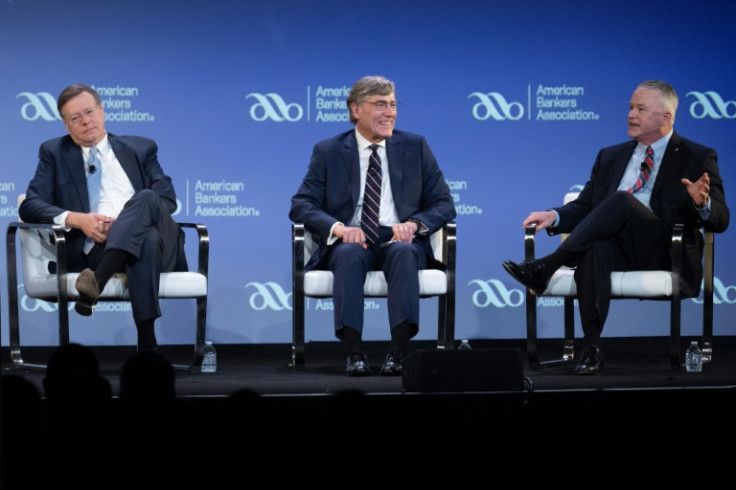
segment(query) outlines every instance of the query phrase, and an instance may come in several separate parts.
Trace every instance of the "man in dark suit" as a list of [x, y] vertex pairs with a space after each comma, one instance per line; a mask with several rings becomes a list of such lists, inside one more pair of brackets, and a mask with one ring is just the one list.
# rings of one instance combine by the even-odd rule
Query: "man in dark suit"
[[358, 80], [348, 94], [347, 105], [355, 129], [318, 143], [314, 146], [308, 171], [292, 202], [289, 217], [293, 222], [303, 222], [319, 244], [319, 248], [306, 266], [307, 270], [319, 268], [334, 272], [335, 335], [347, 346], [347, 375], [365, 375], [370, 373], [362, 342], [364, 298], [363, 291], [366, 275], [369, 270], [384, 270], [388, 285], [388, 310], [392, 344], [380, 370], [382, 375], [401, 375], [409, 340], [417, 334], [419, 327], [419, 295], [418, 270], [431, 266], [432, 254], [428, 236], [456, 217], [456, 213], [450, 192], [433, 154], [424, 137], [394, 129], [397, 112], [394, 83], [382, 77], [372, 76]]
[[69, 134], [43, 143], [40, 147], [38, 165], [19, 210], [20, 219], [32, 223], [56, 223], [67, 228], [67, 261], [69, 272], [81, 271], [76, 285], [79, 295], [75, 308], [79, 314], [89, 316], [110, 277], [117, 272], [126, 272], [134, 321], [138, 329], [138, 350], [152, 350], [157, 348], [153, 321], [161, 316], [158, 300], [159, 276], [161, 272], [187, 270], [183, 232], [171, 216], [178, 206], [171, 180], [163, 171], [157, 159], [157, 144], [152, 140], [135, 136], [116, 136], [105, 132], [105, 117], [100, 98], [95, 89], [76, 83], [63, 90], [57, 101], [58, 110]]
[[718, 165], [716, 151], [683, 138], [672, 130], [679, 98], [673, 88], [665, 82], [652, 80], [640, 83], [632, 95], [628, 117], [628, 135], [634, 140], [600, 150], [588, 181], [577, 199], [563, 206], [540, 212], [532, 212], [523, 222], [523, 227], [535, 223], [537, 232], [546, 228], [549, 234], [570, 233], [554, 253], [537, 260], [518, 263], [507, 261], [502, 266], [516, 279], [539, 295], [545, 290], [554, 271], [563, 265], [576, 267], [575, 277], [585, 348], [573, 372], [580, 374], [598, 373], [603, 367], [600, 336], [608, 313], [611, 294], [610, 273], [614, 270], [670, 270], [670, 243], [674, 224], [684, 224], [684, 254], [682, 263], [681, 288], [684, 296], [698, 296], [701, 284], [703, 243], [701, 226], [719, 233], [726, 229], [730, 218]]

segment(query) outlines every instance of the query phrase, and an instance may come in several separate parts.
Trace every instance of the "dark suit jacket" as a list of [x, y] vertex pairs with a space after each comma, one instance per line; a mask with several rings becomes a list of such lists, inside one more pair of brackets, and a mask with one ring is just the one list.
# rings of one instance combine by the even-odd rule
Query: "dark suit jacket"
[[[349, 223], [356, 210], [360, 192], [360, 172], [359, 153], [354, 129], [334, 137], [320, 142], [314, 146], [310, 163], [306, 176], [297, 192], [293, 197], [289, 217], [294, 222], [302, 222], [321, 246], [307, 265], [308, 269], [314, 268], [327, 252], [326, 241], [335, 222]], [[435, 158], [424, 137], [414, 134], [396, 130], [390, 138], [385, 141], [392, 192], [399, 219], [403, 222], [410, 218], [419, 219], [428, 229], [428, 236], [457, 216], [451, 194]], [[425, 238], [427, 254], [431, 257], [431, 248]]]
[[[39, 151], [39, 163], [19, 209], [19, 216], [23, 221], [31, 223], [53, 223], [53, 218], [65, 211], [88, 213], [90, 209], [82, 150], [68, 135], [41, 143]], [[108, 140], [119, 162], [126, 173], [136, 192], [143, 189], [151, 189], [158, 193], [173, 213], [177, 206], [175, 193], [171, 180], [163, 171], [157, 159], [157, 145], [153, 140], [136, 136], [116, 136], [108, 133]], [[69, 270], [78, 270], [82, 266], [80, 260], [85, 239], [83, 232], [73, 228], [67, 235], [67, 254]]]
[[[697, 296], [702, 278], [702, 261], [703, 239], [700, 227], [719, 233], [727, 228], [731, 216], [725, 201], [722, 179], [719, 170], [716, 151], [693, 142], [673, 133], [665, 151], [652, 192], [650, 203], [651, 210], [672, 229], [678, 223], [684, 224], [684, 238], [685, 252], [683, 256], [681, 283], [683, 293], [689, 296]], [[564, 206], [554, 209], [559, 213], [560, 219], [557, 229], [548, 229], [550, 234], [569, 233], [587, 214], [594, 207], [617, 190], [637, 142], [633, 140], [628, 142], [605, 148], [599, 152], [588, 181], [577, 199]], [[702, 220], [680, 179], [686, 178], [693, 182], [699, 179], [705, 171], [709, 174], [710, 180], [711, 217], [706, 221]]]

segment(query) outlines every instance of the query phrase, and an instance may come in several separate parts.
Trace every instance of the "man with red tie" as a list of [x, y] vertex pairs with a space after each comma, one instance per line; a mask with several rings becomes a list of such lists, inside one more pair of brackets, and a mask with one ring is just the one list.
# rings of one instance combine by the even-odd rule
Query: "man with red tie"
[[727, 228], [730, 218], [718, 165], [716, 151], [681, 137], [673, 129], [678, 100], [677, 94], [669, 84], [656, 80], [641, 82], [634, 91], [629, 105], [628, 134], [633, 140], [600, 150], [588, 180], [578, 198], [564, 206], [532, 213], [523, 221], [523, 228], [536, 223], [536, 231], [547, 229], [548, 234], [569, 233], [568, 237], [552, 254], [533, 261], [517, 263], [508, 260], [502, 265], [510, 275], [537, 294], [545, 290], [553, 273], [562, 265], [574, 267], [580, 315], [585, 338], [583, 354], [573, 370], [578, 374], [598, 373], [604, 368], [600, 337], [608, 314], [611, 294], [610, 273], [614, 270], [670, 270], [670, 244], [673, 227], [679, 223], [684, 225], [684, 252], [680, 285], [684, 297], [698, 296], [702, 277], [703, 238], [699, 228], [703, 227], [721, 233]]

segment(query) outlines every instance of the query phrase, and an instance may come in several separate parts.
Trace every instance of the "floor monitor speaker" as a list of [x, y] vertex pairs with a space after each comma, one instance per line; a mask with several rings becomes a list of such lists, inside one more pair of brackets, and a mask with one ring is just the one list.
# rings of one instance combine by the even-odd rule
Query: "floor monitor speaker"
[[492, 349], [455, 350], [440, 350], [436, 349], [418, 350], [406, 357], [403, 364], [403, 387], [405, 391], [430, 392], [522, 391], [524, 387], [523, 360], [520, 349], [508, 348], [494, 348]]

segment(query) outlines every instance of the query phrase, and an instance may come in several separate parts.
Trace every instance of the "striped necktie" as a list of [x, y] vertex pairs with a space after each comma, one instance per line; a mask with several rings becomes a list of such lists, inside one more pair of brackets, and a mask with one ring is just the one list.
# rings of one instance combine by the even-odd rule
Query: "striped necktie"
[[369, 162], [364, 192], [361, 225], [365, 233], [368, 244], [375, 244], [378, 240], [378, 234], [379, 226], [378, 221], [380, 208], [380, 204], [382, 173], [381, 161], [377, 151], [380, 146], [375, 144], [370, 146], [372, 151]]
[[633, 187], [629, 188], [628, 191], [630, 193], [634, 193], [641, 189], [645, 185], [649, 178], [652, 170], [654, 166], [654, 157], [652, 148], [649, 145], [646, 150], [645, 160], [641, 164], [641, 170], [636, 182]]

